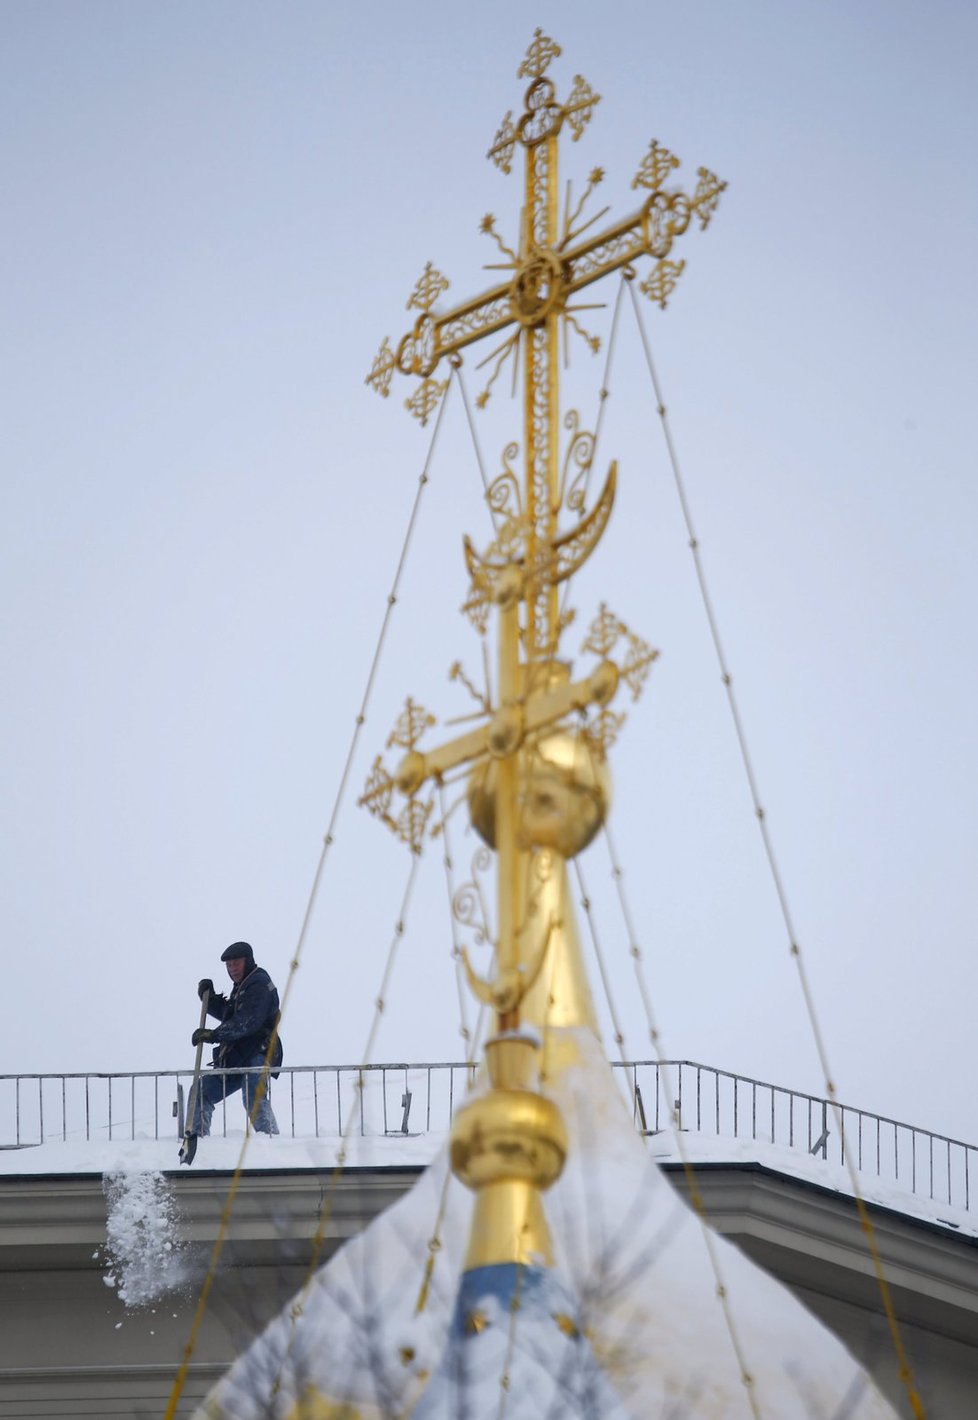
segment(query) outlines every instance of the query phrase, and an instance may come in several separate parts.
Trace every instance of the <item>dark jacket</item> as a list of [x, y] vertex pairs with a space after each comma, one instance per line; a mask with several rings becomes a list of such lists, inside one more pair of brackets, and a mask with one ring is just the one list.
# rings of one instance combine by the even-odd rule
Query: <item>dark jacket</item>
[[[257, 1056], [264, 1057], [279, 1013], [279, 994], [264, 968], [256, 966], [241, 982], [233, 986], [229, 996], [211, 993], [208, 1003], [208, 1014], [217, 1017], [221, 1022], [214, 1032], [215, 1049], [213, 1062], [215, 1066], [230, 1068], [248, 1065]], [[271, 1064], [281, 1065], [282, 1056], [281, 1042], [278, 1043]]]

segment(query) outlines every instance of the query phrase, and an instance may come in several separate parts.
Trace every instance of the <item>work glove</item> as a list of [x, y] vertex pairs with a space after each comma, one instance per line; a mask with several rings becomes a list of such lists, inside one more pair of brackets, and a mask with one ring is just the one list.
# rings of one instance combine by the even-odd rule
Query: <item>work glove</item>
[[213, 981], [208, 978], [202, 978], [198, 984], [198, 996], [202, 999], [208, 993], [214, 996], [215, 990]]
[[205, 1027], [201, 1027], [194, 1030], [191, 1043], [195, 1047], [202, 1043], [212, 1043], [215, 1037], [215, 1030]]

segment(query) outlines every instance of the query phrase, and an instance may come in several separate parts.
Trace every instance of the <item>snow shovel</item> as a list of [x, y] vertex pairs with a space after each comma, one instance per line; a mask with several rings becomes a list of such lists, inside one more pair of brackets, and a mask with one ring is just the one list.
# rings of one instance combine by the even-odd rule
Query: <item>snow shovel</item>
[[[188, 1098], [185, 1122], [185, 1130], [179, 1152], [179, 1160], [181, 1165], [190, 1165], [194, 1158], [197, 1146], [197, 1136], [193, 1129], [193, 1125], [199, 1088], [201, 1065], [204, 1042], [200, 1040], [197, 1045], [193, 1078]], [[210, 991], [205, 991], [201, 998], [200, 1029], [205, 1026], [210, 995]]]

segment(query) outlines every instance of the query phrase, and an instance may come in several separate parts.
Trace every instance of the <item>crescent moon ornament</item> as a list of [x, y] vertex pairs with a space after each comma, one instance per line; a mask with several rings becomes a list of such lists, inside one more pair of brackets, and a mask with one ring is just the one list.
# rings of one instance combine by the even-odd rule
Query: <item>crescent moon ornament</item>
[[504, 969], [491, 979], [484, 979], [474, 970], [466, 949], [462, 946], [460, 953], [462, 964], [470, 989], [479, 1001], [504, 1014], [516, 1008], [526, 994], [535, 983], [540, 973], [554, 930], [560, 924], [551, 917], [546, 933], [538, 947], [535, 956], [530, 963]]
[[614, 503], [617, 484], [617, 461], [612, 461], [604, 486], [593, 508], [573, 529], [557, 538], [541, 552], [533, 565], [528, 565], [526, 552], [529, 524], [523, 517], [510, 519], [484, 556], [478, 553], [467, 534], [463, 540], [464, 557], [472, 586], [472, 601], [489, 602], [495, 599], [497, 583], [504, 572], [515, 565], [522, 569], [524, 590], [541, 585], [555, 585], [568, 579], [586, 562], [600, 541], [609, 520]]
[[617, 484], [617, 460], [611, 462], [602, 492], [591, 511], [576, 527], [553, 542], [551, 553], [553, 568], [551, 576], [545, 579], [554, 583], [562, 582], [574, 574], [591, 555], [601, 538], [607, 525], [614, 503]]

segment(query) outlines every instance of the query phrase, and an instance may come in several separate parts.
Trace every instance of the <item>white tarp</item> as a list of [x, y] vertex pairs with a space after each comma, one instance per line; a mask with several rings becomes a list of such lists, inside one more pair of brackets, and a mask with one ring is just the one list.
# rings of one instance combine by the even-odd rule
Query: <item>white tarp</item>
[[[660, 1173], [628, 1116], [597, 1041], [586, 1031], [574, 1031], [578, 1062], [558, 1075], [550, 1089], [569, 1127], [570, 1148], [564, 1173], [546, 1196], [560, 1284], [575, 1301], [578, 1321], [614, 1393], [634, 1420], [690, 1415], [705, 1420], [751, 1420], [751, 1411], [699, 1223]], [[289, 1305], [229, 1371], [197, 1414], [197, 1420], [320, 1420], [344, 1402], [360, 1420], [410, 1415], [443, 1360], [466, 1245], [473, 1195], [449, 1177], [441, 1236], [427, 1307], [417, 1314], [420, 1285], [448, 1169], [444, 1148], [411, 1191], [322, 1267], [299, 1306]], [[714, 1238], [732, 1313], [763, 1420], [896, 1420], [896, 1414], [841, 1345], [794, 1297], [720, 1237]], [[466, 1415], [499, 1415], [501, 1375], [493, 1368], [481, 1374], [479, 1393], [466, 1396]], [[508, 1374], [506, 1418], [523, 1417], [518, 1374]], [[575, 1413], [561, 1396], [552, 1420]], [[444, 1420], [456, 1420], [457, 1406], [447, 1405]], [[519, 1348], [506, 1348], [517, 1366]]]

